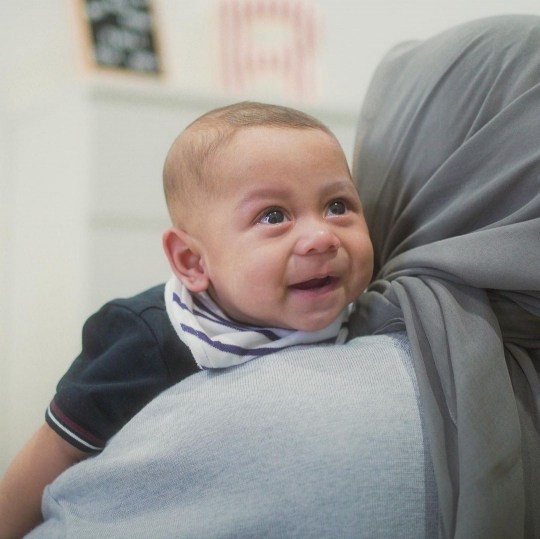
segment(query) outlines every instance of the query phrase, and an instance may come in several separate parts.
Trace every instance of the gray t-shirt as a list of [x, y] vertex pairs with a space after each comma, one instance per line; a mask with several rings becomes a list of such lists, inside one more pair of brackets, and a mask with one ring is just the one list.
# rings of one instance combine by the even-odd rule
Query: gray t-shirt
[[70, 537], [79, 539], [100, 537], [129, 538], [290, 538], [407, 538], [436, 537], [437, 525], [437, 500], [432, 467], [422, 427], [422, 417], [406, 334], [394, 334], [356, 338], [346, 345], [291, 348], [229, 369], [202, 371], [164, 392], [146, 407], [112, 439], [102, 454], [68, 470], [45, 490], [43, 506], [46, 522], [28, 536], [32, 539]]

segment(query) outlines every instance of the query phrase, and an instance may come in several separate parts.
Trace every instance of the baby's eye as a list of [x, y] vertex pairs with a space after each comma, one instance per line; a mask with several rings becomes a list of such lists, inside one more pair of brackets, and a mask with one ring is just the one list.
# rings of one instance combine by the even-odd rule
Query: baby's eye
[[347, 212], [347, 208], [345, 204], [341, 201], [334, 201], [329, 204], [327, 211], [327, 215], [342, 215], [346, 213]]
[[259, 222], [265, 224], [274, 225], [283, 223], [286, 219], [285, 214], [281, 210], [273, 209], [263, 215]]

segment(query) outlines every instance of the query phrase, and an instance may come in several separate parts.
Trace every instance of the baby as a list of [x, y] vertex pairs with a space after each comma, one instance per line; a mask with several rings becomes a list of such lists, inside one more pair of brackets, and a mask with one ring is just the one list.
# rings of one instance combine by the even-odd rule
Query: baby
[[349, 306], [367, 287], [373, 271], [373, 252], [361, 206], [343, 151], [332, 132], [315, 118], [286, 107], [246, 102], [210, 111], [188, 126], [174, 142], [164, 165], [164, 189], [173, 226], [163, 233], [163, 246], [174, 274], [165, 287], [157, 287], [131, 299], [112, 302], [89, 319], [83, 332], [83, 351], [59, 384], [43, 425], [17, 456], [0, 484], [0, 538], [19, 537], [40, 521], [40, 499], [44, 486], [74, 463], [103, 448], [107, 440], [158, 393], [201, 369], [230, 367], [289, 346], [345, 342]]
[[186, 129], [175, 142], [165, 162], [164, 179], [167, 202], [174, 226], [164, 233], [163, 245], [175, 277], [167, 284], [166, 299], [169, 315], [182, 340], [189, 345], [198, 363], [204, 367], [224, 367], [290, 344], [335, 341], [345, 320], [346, 308], [368, 285], [372, 271], [372, 249], [358, 196], [352, 182], [344, 154], [336, 139], [324, 125], [302, 113], [281, 107], [243, 103], [208, 113]]

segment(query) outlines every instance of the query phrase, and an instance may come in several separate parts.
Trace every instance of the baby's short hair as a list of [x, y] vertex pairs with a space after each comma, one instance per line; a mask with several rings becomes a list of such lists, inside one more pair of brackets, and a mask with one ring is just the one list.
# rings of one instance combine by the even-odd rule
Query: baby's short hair
[[[212, 110], [200, 117], [188, 126], [175, 140], [166, 158], [163, 173], [163, 180], [166, 202], [174, 224], [178, 226], [178, 218], [189, 213], [190, 207], [196, 204], [197, 195], [201, 193], [210, 197], [212, 190], [212, 170], [213, 158], [234, 136], [240, 129], [252, 127], [266, 127], [300, 129], [316, 129], [322, 131], [335, 139], [334, 135], [328, 127], [314, 117], [300, 111], [283, 106], [246, 101]], [[183, 210], [177, 210], [180, 202]]]

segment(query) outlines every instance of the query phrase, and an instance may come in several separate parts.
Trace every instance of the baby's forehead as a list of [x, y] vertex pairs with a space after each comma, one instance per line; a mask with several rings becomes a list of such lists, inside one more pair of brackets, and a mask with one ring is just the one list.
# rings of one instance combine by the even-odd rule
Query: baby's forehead
[[274, 153], [278, 160], [280, 152], [286, 153], [293, 150], [299, 159], [306, 154], [312, 152], [314, 147], [331, 148], [341, 154], [346, 161], [340, 144], [334, 136], [322, 130], [311, 128], [278, 127], [270, 126], [249, 126], [237, 130], [221, 145], [220, 157], [230, 159], [239, 159], [246, 157], [263, 161], [267, 158], [271, 159]]
[[[270, 169], [287, 175], [291, 167], [299, 166], [303, 159], [311, 159], [307, 154], [318, 154], [321, 165], [348, 170], [346, 158], [338, 141], [333, 135], [317, 128], [301, 128], [263, 125], [245, 126], [234, 129], [224, 129], [214, 125], [209, 125], [204, 129], [199, 126], [192, 126], [178, 139], [179, 149], [177, 156], [177, 164], [193, 163], [192, 169], [198, 173], [187, 178], [190, 189], [216, 192], [226, 184], [234, 188], [234, 176], [249, 169], [264, 174]], [[255, 173], [252, 178], [255, 183], [258, 177]], [[287, 159], [282, 158], [287, 154]]]
[[207, 121], [191, 125], [179, 136], [176, 142], [178, 148], [183, 154], [187, 152], [199, 154], [208, 158], [219, 151], [222, 157], [229, 150], [233, 151], [241, 147], [250, 146], [253, 138], [257, 138], [257, 144], [260, 150], [273, 144], [274, 139], [288, 140], [291, 136], [298, 137], [316, 137], [320, 140], [334, 146], [341, 147], [336, 137], [329, 131], [313, 127], [278, 126], [265, 124], [261, 124], [237, 126], [223, 122], [214, 122]]

